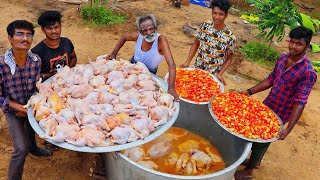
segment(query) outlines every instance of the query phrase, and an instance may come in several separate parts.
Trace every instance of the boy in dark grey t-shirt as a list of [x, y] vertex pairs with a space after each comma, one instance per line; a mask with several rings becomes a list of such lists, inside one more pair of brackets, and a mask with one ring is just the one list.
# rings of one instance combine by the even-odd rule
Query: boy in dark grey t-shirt
[[56, 73], [58, 69], [63, 67], [67, 65], [70, 67], [74, 67], [77, 62], [77, 57], [72, 42], [68, 38], [64, 37], [60, 37], [61, 33], [61, 19], [62, 15], [57, 11], [45, 11], [38, 19], [38, 23], [41, 27], [42, 32], [46, 35], [46, 38], [34, 47], [31, 51], [36, 54], [40, 57], [42, 61], [41, 73], [41, 77], [44, 81], [49, 78]]

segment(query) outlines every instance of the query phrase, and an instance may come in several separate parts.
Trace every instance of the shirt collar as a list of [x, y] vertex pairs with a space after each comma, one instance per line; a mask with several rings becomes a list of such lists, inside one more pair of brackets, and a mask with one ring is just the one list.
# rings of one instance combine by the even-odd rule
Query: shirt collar
[[[15, 63], [14, 56], [12, 50], [12, 48], [10, 48], [10, 49], [6, 51], [4, 59], [4, 61], [9, 67], [12, 75], [14, 75], [16, 66], [16, 61]], [[38, 61], [38, 57], [33, 53], [29, 50], [27, 53], [27, 63], [30, 63], [31, 60], [36, 61]]]
[[210, 26], [211, 25], [214, 30], [219, 31], [225, 31], [229, 30], [228, 26], [225, 24], [223, 25], [225, 25], [224, 29], [220, 30], [215, 29], [214, 26], [214, 21], [209, 21]]
[[[293, 66], [302, 62], [306, 59], [307, 59], [307, 55], [305, 53], [298, 61], [292, 64], [292, 66]], [[287, 53], [286, 55], [286, 59], [289, 58], [290, 54], [291, 53]]]

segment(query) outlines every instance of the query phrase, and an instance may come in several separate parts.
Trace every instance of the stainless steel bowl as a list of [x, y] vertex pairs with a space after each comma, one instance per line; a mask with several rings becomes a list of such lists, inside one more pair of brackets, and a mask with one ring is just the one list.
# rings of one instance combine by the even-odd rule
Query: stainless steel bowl
[[[265, 140], [261, 138], [254, 139], [248, 138], [241, 134], [240, 134], [230, 131], [230, 129], [226, 127], [221, 123], [216, 115], [215, 115], [213, 110], [212, 109], [212, 102], [216, 96], [215, 96], [211, 98], [208, 105], [209, 111], [212, 117], [217, 124], [221, 126], [221, 128], [222, 128], [231, 134], [238, 137], [239, 138], [249, 141], [253, 142], [264, 143], [272, 142], [278, 140], [278, 138], [276, 137], [269, 139]], [[280, 124], [280, 131], [283, 130], [283, 124], [281, 119], [276, 113], [271, 110], [274, 113], [278, 120]]]
[[[71, 144], [65, 142], [59, 143], [56, 142], [50, 139], [44, 139], [47, 141], [59, 147], [75, 151], [83, 152], [96, 153], [101, 153], [118, 151], [139, 146], [153, 140], [161, 135], [165, 132], [173, 125], [177, 118], [179, 113], [180, 107], [178, 102], [174, 102], [174, 106], [176, 109], [172, 117], [168, 119], [167, 123], [164, 124], [160, 126], [152, 133], [147, 137], [142, 140], [139, 140], [121, 145], [116, 145], [104, 147], [87, 147], [89, 146], [82, 147], [78, 147]], [[45, 134], [43, 130], [39, 125], [34, 116], [32, 112], [34, 108], [30, 107], [29, 106], [28, 113], [28, 118], [31, 125], [34, 130], [39, 136], [43, 136]], [[161, 88], [166, 89], [167, 89], [167, 83], [163, 80], [157, 76], [152, 74], [152, 77]]]

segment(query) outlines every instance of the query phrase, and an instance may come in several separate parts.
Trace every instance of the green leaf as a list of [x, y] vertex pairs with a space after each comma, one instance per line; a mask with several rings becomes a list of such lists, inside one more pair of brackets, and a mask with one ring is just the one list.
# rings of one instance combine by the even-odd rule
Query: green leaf
[[310, 44], [312, 48], [312, 52], [316, 53], [320, 52], [320, 46], [318, 44], [310, 43]]
[[320, 61], [312, 61], [312, 65], [316, 67], [320, 67]]
[[320, 67], [314, 66], [312, 67], [314, 68], [316, 72], [320, 73]]
[[300, 13], [302, 20], [302, 25], [312, 30], [315, 35], [316, 32], [315, 31], [314, 24], [311, 19], [310, 16], [308, 16], [302, 13]]
[[314, 24], [315, 24], [317, 28], [320, 28], [320, 21], [317, 19], [311, 19]]

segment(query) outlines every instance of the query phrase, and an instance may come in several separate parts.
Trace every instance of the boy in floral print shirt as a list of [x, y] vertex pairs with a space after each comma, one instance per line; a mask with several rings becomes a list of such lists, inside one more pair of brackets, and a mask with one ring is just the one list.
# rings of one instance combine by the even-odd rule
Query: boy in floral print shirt
[[228, 15], [228, 10], [231, 6], [227, 0], [218, 1], [216, 0], [211, 2], [212, 12], [212, 17], [213, 21], [206, 21], [200, 25], [195, 34], [196, 39], [191, 48], [189, 52], [188, 58], [184, 64], [180, 65], [180, 67], [188, 67], [190, 64], [197, 50], [198, 54], [194, 64], [195, 68], [206, 70], [215, 75], [216, 75], [219, 80], [226, 84], [224, 79], [222, 75], [230, 65], [232, 60], [233, 52], [235, 48], [236, 37], [233, 34], [227, 27], [224, 23]]

